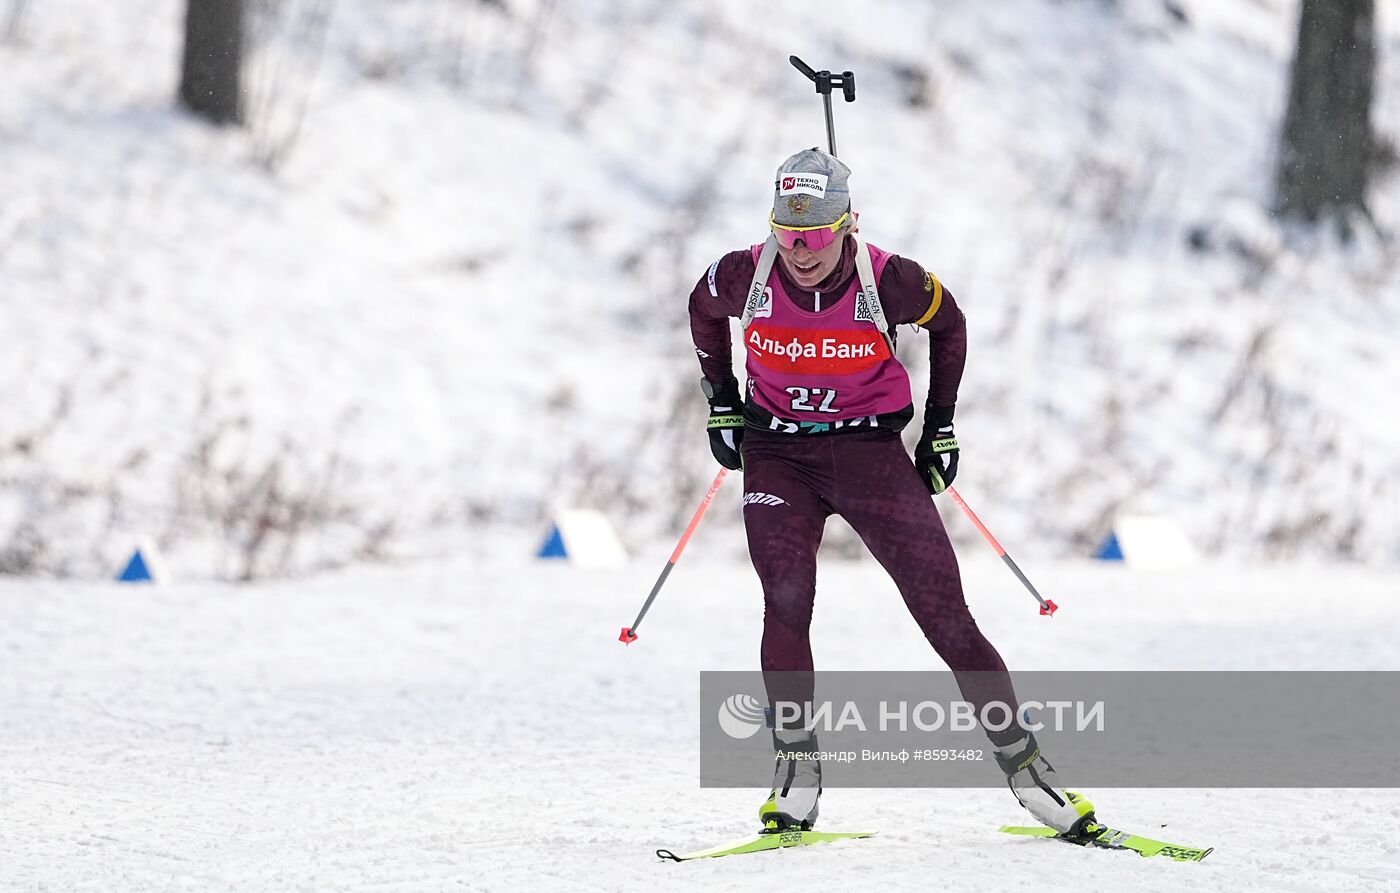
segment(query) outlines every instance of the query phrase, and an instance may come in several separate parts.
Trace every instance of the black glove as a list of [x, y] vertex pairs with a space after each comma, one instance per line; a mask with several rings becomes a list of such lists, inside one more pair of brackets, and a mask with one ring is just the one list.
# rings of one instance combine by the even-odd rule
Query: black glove
[[743, 411], [744, 405], [740, 395], [737, 380], [732, 378], [718, 386], [702, 378], [702, 389], [710, 405], [710, 412], [707, 428], [711, 451], [720, 465], [731, 470], [742, 469], [741, 449], [744, 432]]
[[953, 427], [954, 406], [926, 408], [923, 430], [914, 453], [914, 462], [930, 493], [937, 495], [953, 482], [958, 469], [959, 449]]

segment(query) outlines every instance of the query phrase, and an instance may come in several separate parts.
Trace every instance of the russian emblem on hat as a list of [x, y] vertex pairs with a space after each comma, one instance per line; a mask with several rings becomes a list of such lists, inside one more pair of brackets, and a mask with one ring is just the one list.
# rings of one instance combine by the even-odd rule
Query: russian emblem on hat
[[805, 214], [811, 205], [811, 197], [801, 194], [789, 196], [787, 200], [787, 208], [795, 215], [800, 216]]

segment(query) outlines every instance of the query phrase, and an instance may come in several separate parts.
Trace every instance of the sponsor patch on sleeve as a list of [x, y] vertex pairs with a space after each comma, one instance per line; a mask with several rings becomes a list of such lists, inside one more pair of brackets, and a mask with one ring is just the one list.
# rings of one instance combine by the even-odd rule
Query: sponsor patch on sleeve
[[717, 269], [721, 260], [716, 260], [709, 269], [708, 274], [708, 286], [712, 297], [718, 298], [716, 279], [717, 275]]

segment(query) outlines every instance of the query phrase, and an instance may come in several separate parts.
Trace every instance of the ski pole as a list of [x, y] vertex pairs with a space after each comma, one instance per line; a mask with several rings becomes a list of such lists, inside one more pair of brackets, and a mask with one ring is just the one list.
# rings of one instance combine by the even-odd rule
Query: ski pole
[[632, 625], [621, 629], [619, 641], [628, 645], [637, 640], [638, 636], [636, 631], [670, 573], [675, 566], [688, 542], [719, 489], [729, 469], [721, 468], [705, 496], [693, 515], [670, 558], [657, 579]]
[[971, 509], [960, 495], [951, 485], [946, 490], [983, 536], [989, 544], [1025, 587], [1039, 602], [1041, 616], [1052, 616], [1057, 609], [1055, 602], [1042, 597], [1013, 560]]
[[855, 99], [855, 77], [853, 71], [845, 71], [838, 75], [833, 75], [829, 70], [816, 71], [793, 54], [788, 58], [792, 65], [814, 83], [818, 94], [822, 95], [823, 99], [830, 154], [837, 157], [831, 96], [833, 86], [840, 86], [846, 101], [852, 103]]

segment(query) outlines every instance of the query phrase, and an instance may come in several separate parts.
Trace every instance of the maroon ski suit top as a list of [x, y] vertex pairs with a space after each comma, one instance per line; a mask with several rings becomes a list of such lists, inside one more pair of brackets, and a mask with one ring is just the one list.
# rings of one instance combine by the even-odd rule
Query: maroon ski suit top
[[[930, 288], [937, 280], [916, 262], [893, 254], [877, 285], [886, 316], [892, 328], [897, 324], [920, 323], [930, 338], [930, 368], [927, 406], [946, 407], [955, 404], [966, 357], [966, 319], [946, 286]], [[742, 316], [746, 296], [756, 268], [755, 259], [747, 248], [725, 254], [714, 266], [715, 295], [711, 293], [709, 274], [702, 276], [691, 293], [689, 307], [691, 332], [704, 377], [718, 386], [733, 377], [729, 318]], [[829, 301], [841, 296], [855, 275], [855, 240], [847, 238], [837, 268], [814, 289], [803, 288], [791, 279], [780, 260], [773, 265], [788, 295], [804, 310], [815, 310], [818, 292]], [[942, 293], [940, 302], [934, 307], [935, 295]]]

